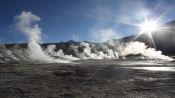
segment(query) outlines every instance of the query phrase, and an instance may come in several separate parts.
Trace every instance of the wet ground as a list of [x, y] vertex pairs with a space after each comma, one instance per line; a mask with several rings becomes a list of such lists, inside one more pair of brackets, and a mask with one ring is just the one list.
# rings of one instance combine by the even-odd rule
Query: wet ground
[[69, 64], [36, 64], [20, 62], [20, 63], [15, 62], [7, 63], [0, 63], [0, 98], [174, 98], [175, 94], [175, 66], [174, 62], [170, 62], [138, 61], [129, 61], [99, 60], [93, 61], [95, 60], [90, 60], [86, 61], [82, 61]]

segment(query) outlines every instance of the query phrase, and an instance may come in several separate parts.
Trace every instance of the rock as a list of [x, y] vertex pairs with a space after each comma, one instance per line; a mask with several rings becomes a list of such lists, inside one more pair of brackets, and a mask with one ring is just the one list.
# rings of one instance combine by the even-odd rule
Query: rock
[[76, 72], [70, 71], [62, 70], [58, 70], [52, 73], [57, 76], [67, 76], [72, 75]]

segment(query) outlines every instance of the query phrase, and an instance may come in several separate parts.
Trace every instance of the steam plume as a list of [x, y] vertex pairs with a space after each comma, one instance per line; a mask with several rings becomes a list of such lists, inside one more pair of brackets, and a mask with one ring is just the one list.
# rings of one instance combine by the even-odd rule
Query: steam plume
[[[56, 45], [48, 45], [46, 49], [41, 49], [43, 48], [39, 45], [42, 41], [41, 35], [42, 35], [41, 29], [37, 23], [41, 20], [41, 18], [35, 15], [30, 12], [23, 11], [23, 12], [15, 17], [16, 25], [18, 30], [22, 32], [27, 36], [28, 40], [28, 45], [27, 49], [16, 46], [11, 49], [9, 49], [4, 46], [0, 46], [0, 59], [3, 60], [7, 60], [5, 59], [12, 60], [26, 60], [46, 62], [58, 62], [65, 63], [76, 60], [95, 59], [118, 59], [122, 57], [126, 57], [129, 55], [140, 55], [146, 59], [157, 59], [170, 61], [174, 59], [167, 56], [163, 55], [161, 51], [158, 51], [153, 48], [150, 48], [143, 43], [141, 42], [125, 42], [127, 43], [120, 42], [116, 42], [111, 40], [104, 43], [94, 43], [82, 42], [75, 45], [70, 45], [67, 50], [63, 50], [62, 48], [57, 49]], [[103, 33], [101, 37], [101, 38], [105, 37], [105, 32], [112, 32], [108, 38], [103, 40], [104, 41], [109, 40], [107, 39], [111, 38], [114, 33], [111, 29], [107, 30], [108, 31], [102, 30]], [[65, 53], [63, 52], [66, 51]]]
[[18, 15], [15, 17], [16, 23], [18, 30], [19, 30], [25, 34], [28, 38], [29, 44], [28, 42], [29, 58], [32, 60], [40, 61], [51, 62], [58, 62], [56, 61], [64, 62], [62, 61], [57, 59], [57, 60], [51, 57], [45, 53], [42, 49], [40, 45], [39, 45], [42, 40], [41, 37], [41, 33], [42, 35], [41, 29], [37, 23], [35, 23], [41, 20], [40, 17], [39, 17], [35, 15], [30, 12], [23, 11], [20, 15]]
[[65, 55], [62, 49], [61, 49], [57, 51], [56, 50], [56, 45], [48, 45], [47, 48], [47, 50], [46, 50], [48, 54], [54, 57], [63, 58], [61, 59], [68, 60], [72, 60], [70, 61], [75, 60], [79, 60], [79, 58], [74, 57], [71, 55]]
[[139, 54], [147, 58], [152, 59], [157, 59], [166, 60], [170, 61], [173, 60], [173, 59], [167, 56], [163, 55], [161, 51], [157, 51], [153, 48], [147, 48], [149, 47], [144, 44], [145, 43], [139, 42], [128, 42], [130, 43], [125, 43], [120, 46], [119, 49], [120, 52], [119, 52], [121, 56], [126, 56], [130, 54], [137, 55]]

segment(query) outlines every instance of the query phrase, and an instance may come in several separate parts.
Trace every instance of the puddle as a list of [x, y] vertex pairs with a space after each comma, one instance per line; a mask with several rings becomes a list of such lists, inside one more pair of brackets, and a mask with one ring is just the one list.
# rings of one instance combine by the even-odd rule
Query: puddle
[[164, 71], [175, 72], [175, 67], [128, 67], [126, 68], [135, 69], [139, 69], [153, 71]]

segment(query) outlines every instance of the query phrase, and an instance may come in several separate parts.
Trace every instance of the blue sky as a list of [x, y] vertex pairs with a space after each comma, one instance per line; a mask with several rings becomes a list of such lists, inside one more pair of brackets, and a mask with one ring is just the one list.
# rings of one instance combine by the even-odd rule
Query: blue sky
[[138, 31], [138, 27], [134, 26], [134, 24], [137, 24], [143, 21], [143, 16], [142, 12], [144, 11], [147, 17], [154, 19], [162, 15], [159, 22], [162, 24], [175, 19], [175, 0], [0, 0], [0, 43], [7, 43], [26, 42], [26, 37], [21, 33], [15, 30], [13, 26], [14, 22], [14, 17], [19, 14], [23, 11], [29, 11], [38, 16], [42, 18], [39, 24], [42, 29], [43, 34], [42, 37], [44, 42], [54, 42], [67, 41], [72, 39], [82, 41], [84, 40], [93, 41], [100, 39], [105, 36], [98, 37], [94, 37], [94, 32], [96, 36], [101, 35], [102, 31], [107, 32], [102, 35], [108, 35], [108, 31], [111, 30], [114, 34], [114, 38], [118, 38], [130, 35], [136, 34]]

